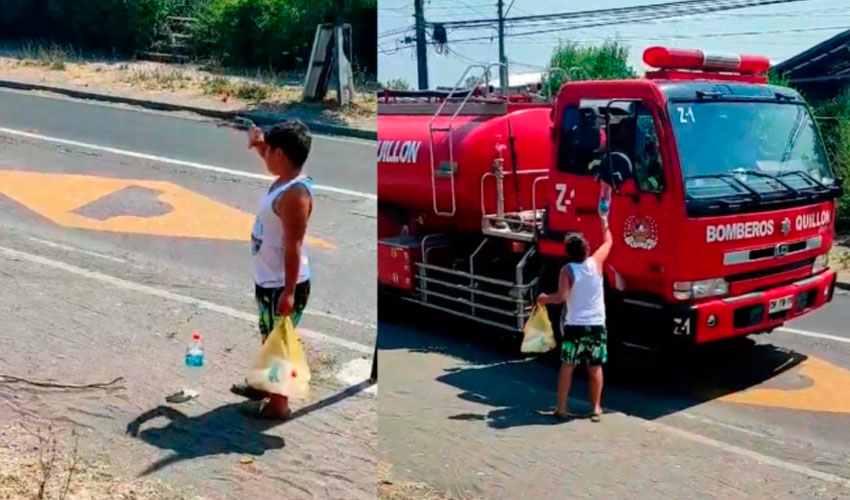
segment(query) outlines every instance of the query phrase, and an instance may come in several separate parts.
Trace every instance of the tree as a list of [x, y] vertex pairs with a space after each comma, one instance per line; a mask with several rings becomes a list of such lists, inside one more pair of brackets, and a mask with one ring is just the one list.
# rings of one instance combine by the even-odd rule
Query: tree
[[838, 201], [838, 212], [836, 224], [842, 230], [850, 229], [850, 186], [848, 182], [850, 175], [850, 88], [846, 88], [843, 92], [834, 98], [819, 103], [814, 110], [818, 118], [818, 124], [833, 167], [839, 175], [843, 176], [845, 181], [844, 194]]
[[637, 77], [635, 71], [628, 63], [628, 49], [624, 46], [615, 41], [596, 46], [580, 46], [575, 43], [568, 42], [559, 44], [554, 50], [550, 62], [550, 69], [558, 68], [564, 72], [554, 71], [544, 83], [553, 96], [567, 80], [573, 80], [625, 79]]

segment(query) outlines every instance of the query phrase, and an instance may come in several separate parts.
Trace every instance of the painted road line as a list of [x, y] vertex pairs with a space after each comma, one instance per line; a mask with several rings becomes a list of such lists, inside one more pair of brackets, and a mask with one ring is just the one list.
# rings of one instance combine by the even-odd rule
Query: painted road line
[[[673, 436], [711, 447], [722, 451], [754, 460], [783, 470], [797, 473], [812, 478], [841, 485], [850, 488], [850, 478], [844, 477], [821, 471], [802, 465], [790, 462], [749, 449], [724, 442], [667, 424], [657, 420], [652, 421], [636, 416], [629, 415], [612, 409], [605, 408], [604, 412], [609, 415], [637, 421], [641, 425], [653, 430], [664, 432]], [[590, 402], [582, 397], [574, 397], [573, 400], [589, 406]]]
[[844, 343], [850, 343], [850, 338], [842, 337], [840, 336], [810, 331], [784, 327], [780, 327], [775, 330], [796, 335], [827, 340]]
[[[12, 259], [18, 259], [64, 271], [118, 287], [122, 289], [134, 291], [157, 297], [188, 304], [234, 318], [256, 323], [257, 319], [256, 314], [248, 313], [229, 307], [150, 286], [137, 283], [102, 273], [86, 269], [63, 262], [47, 258], [37, 255], [0, 246], [0, 253]], [[373, 354], [375, 348], [355, 342], [317, 332], [299, 328], [299, 332], [303, 337], [335, 345], [365, 354]], [[312, 314], [308, 309], [305, 314]]]
[[71, 252], [75, 252], [119, 263], [126, 263], [126, 260], [97, 252], [89, 251], [74, 247], [69, 246], [51, 241], [33, 237], [28, 237], [29, 240], [52, 248], [56, 248]]
[[772, 437], [766, 434], [751, 430], [735, 425], [729, 424], [702, 416], [693, 414], [685, 411], [681, 411], [676, 414], [682, 416], [690, 420], [693, 420], [705, 424], [713, 425], [738, 432], [756, 436], [763, 438], [768, 438]]
[[[221, 167], [155, 155], [98, 145], [72, 140], [57, 138], [8, 128], [0, 127], [0, 133], [71, 146], [104, 152], [157, 162], [169, 164], [201, 170], [215, 172], [240, 177], [269, 181], [274, 181], [275, 177], [265, 174], [260, 174]], [[312, 187], [318, 191], [322, 191], [373, 200], [377, 200], [377, 195], [343, 188], [317, 184]]]
[[[365, 382], [370, 379], [372, 364], [372, 359], [357, 358], [350, 361], [345, 364], [336, 375], [337, 379], [348, 386], [354, 386]], [[374, 395], [378, 393], [377, 384], [373, 384], [363, 391]]]
[[720, 441], [695, 433], [655, 421], [642, 420], [637, 417], [626, 416], [626, 418], [634, 418], [640, 420], [645, 427], [664, 432], [673, 436], [715, 448], [725, 452], [748, 458], [783, 470], [800, 474], [812, 478], [841, 485], [850, 488], [850, 479], [832, 474], [763, 454], [753, 450]]

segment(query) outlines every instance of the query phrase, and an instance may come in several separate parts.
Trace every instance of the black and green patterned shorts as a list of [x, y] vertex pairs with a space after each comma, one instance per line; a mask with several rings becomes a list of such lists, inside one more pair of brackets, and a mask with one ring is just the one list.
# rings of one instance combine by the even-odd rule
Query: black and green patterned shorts
[[[259, 328], [263, 342], [271, 332], [281, 317], [277, 312], [277, 304], [284, 288], [266, 288], [255, 285], [255, 297], [257, 302], [259, 314]], [[301, 318], [306, 307], [310, 292], [310, 282], [306, 281], [296, 285], [294, 293], [294, 305], [292, 317], [293, 326], [297, 326]]]
[[572, 365], [584, 364], [595, 365], [601, 365], [607, 362], [607, 332], [604, 326], [587, 326], [565, 325], [563, 330], [564, 334], [564, 339], [561, 350], [561, 360]]

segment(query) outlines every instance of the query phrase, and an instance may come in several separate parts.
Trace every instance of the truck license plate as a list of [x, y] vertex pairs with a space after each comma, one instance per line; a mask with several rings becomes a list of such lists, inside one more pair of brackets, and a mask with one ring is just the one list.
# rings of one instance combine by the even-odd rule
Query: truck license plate
[[792, 308], [794, 296], [789, 296], [780, 298], [771, 300], [768, 308], [769, 314], [773, 314], [779, 312], [788, 310]]

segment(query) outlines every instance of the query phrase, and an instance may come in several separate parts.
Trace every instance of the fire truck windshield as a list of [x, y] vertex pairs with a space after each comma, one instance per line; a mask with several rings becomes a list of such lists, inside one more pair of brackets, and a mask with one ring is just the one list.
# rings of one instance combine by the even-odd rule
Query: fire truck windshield
[[670, 104], [670, 112], [684, 176], [686, 192], [689, 199], [707, 199], [736, 197], [763, 198], [794, 198], [812, 191], [821, 191], [832, 185], [834, 180], [813, 119], [805, 106], [799, 104], [776, 102], [741, 102], [714, 100], [710, 101], [675, 101]]

